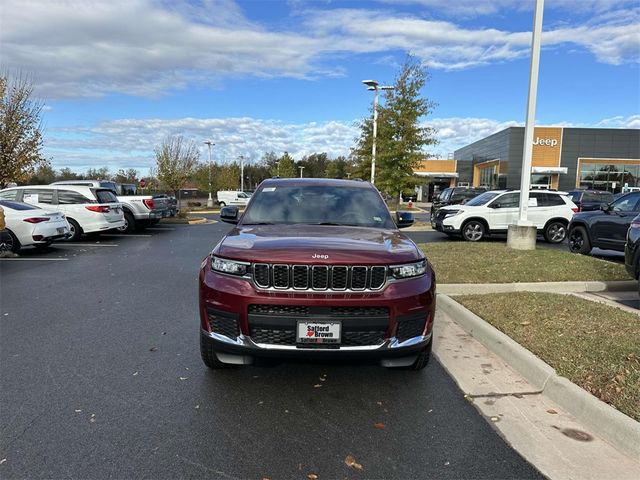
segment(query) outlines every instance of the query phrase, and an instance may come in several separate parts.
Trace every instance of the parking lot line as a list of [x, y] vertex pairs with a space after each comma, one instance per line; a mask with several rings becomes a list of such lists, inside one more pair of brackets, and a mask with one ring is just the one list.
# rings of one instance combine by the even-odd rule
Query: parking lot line
[[0, 258], [0, 261], [67, 261], [70, 259], [66, 258], [52, 258], [36, 257], [38, 258], [32, 257], [19, 257], [15, 258]]
[[108, 237], [151, 237], [154, 235], [148, 234], [101, 234], [101, 236]]

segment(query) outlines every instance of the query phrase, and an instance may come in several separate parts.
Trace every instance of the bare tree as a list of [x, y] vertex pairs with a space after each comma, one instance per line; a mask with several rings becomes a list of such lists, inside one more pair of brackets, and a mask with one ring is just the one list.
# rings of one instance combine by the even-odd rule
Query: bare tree
[[41, 155], [42, 139], [40, 116], [42, 112], [43, 103], [32, 99], [33, 85], [27, 78], [20, 76], [14, 80], [10, 80], [8, 74], [0, 74], [0, 188], [4, 188], [9, 182], [20, 182], [25, 181], [34, 174], [37, 168], [49, 162]]
[[199, 151], [194, 141], [186, 142], [182, 136], [172, 136], [164, 139], [161, 145], [155, 148], [156, 161], [157, 167], [156, 174], [161, 183], [177, 195], [178, 191], [183, 188], [191, 176], [198, 163], [199, 157]]

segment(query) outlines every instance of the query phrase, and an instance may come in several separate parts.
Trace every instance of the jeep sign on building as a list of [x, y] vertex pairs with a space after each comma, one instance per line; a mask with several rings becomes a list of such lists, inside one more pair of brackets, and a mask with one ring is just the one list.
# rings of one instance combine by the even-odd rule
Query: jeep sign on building
[[[536, 127], [534, 133], [532, 161], [532, 186], [540, 188], [551, 188], [561, 190], [571, 190], [577, 187], [620, 192], [625, 187], [640, 187], [640, 129], [616, 129]], [[520, 183], [524, 138], [524, 127], [510, 127], [455, 151], [454, 156], [457, 167], [457, 182], [492, 188], [519, 188]]]

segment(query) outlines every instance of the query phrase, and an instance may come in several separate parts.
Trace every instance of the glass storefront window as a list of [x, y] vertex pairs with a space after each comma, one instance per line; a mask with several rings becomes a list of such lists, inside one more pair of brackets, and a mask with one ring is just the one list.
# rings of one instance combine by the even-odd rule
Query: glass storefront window
[[583, 188], [608, 191], [615, 193], [621, 192], [626, 183], [630, 187], [640, 186], [640, 165], [612, 164], [602, 164], [585, 162], [581, 162], [579, 176], [579, 186]]

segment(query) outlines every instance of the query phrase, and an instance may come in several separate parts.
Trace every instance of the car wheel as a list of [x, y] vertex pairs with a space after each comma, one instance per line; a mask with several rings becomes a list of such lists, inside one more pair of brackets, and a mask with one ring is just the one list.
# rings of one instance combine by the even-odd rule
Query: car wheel
[[218, 204], [220, 208], [222, 208], [226, 206], [226, 203], [224, 202], [219, 202], [219, 204]]
[[132, 214], [128, 212], [124, 212], [124, 220], [125, 222], [123, 226], [117, 228], [118, 231], [125, 233], [133, 233], [136, 227], [135, 222], [135, 220]]
[[17, 253], [21, 247], [20, 243], [15, 235], [11, 231], [7, 229], [7, 230], [0, 232], [0, 252], [8, 252]]
[[67, 218], [69, 224], [70, 236], [65, 240], [70, 241], [75, 241], [79, 240], [82, 234], [82, 230], [78, 223], [73, 219], [69, 218]]
[[220, 361], [217, 356], [210, 344], [203, 340], [201, 335], [200, 343], [200, 347], [201, 357], [203, 362], [208, 368], [216, 370], [221, 369], [226, 369], [234, 367], [236, 365], [227, 364]]
[[402, 367], [402, 369], [407, 370], [418, 371], [424, 369], [428, 365], [430, 358], [432, 349], [432, 345], [433, 341], [431, 340], [428, 345], [424, 350], [419, 353], [414, 363], [406, 367]]
[[574, 253], [587, 254], [591, 251], [591, 246], [586, 229], [580, 226], [575, 226], [577, 227], [572, 228], [568, 235], [569, 247], [570, 251]]
[[480, 240], [484, 237], [485, 233], [485, 227], [483, 223], [479, 221], [473, 220], [464, 224], [462, 228], [462, 236], [466, 241], [470, 241], [475, 242]]
[[556, 244], [560, 243], [564, 241], [567, 235], [567, 231], [566, 226], [563, 222], [557, 221], [552, 221], [546, 226], [543, 234], [545, 239], [549, 243]]

